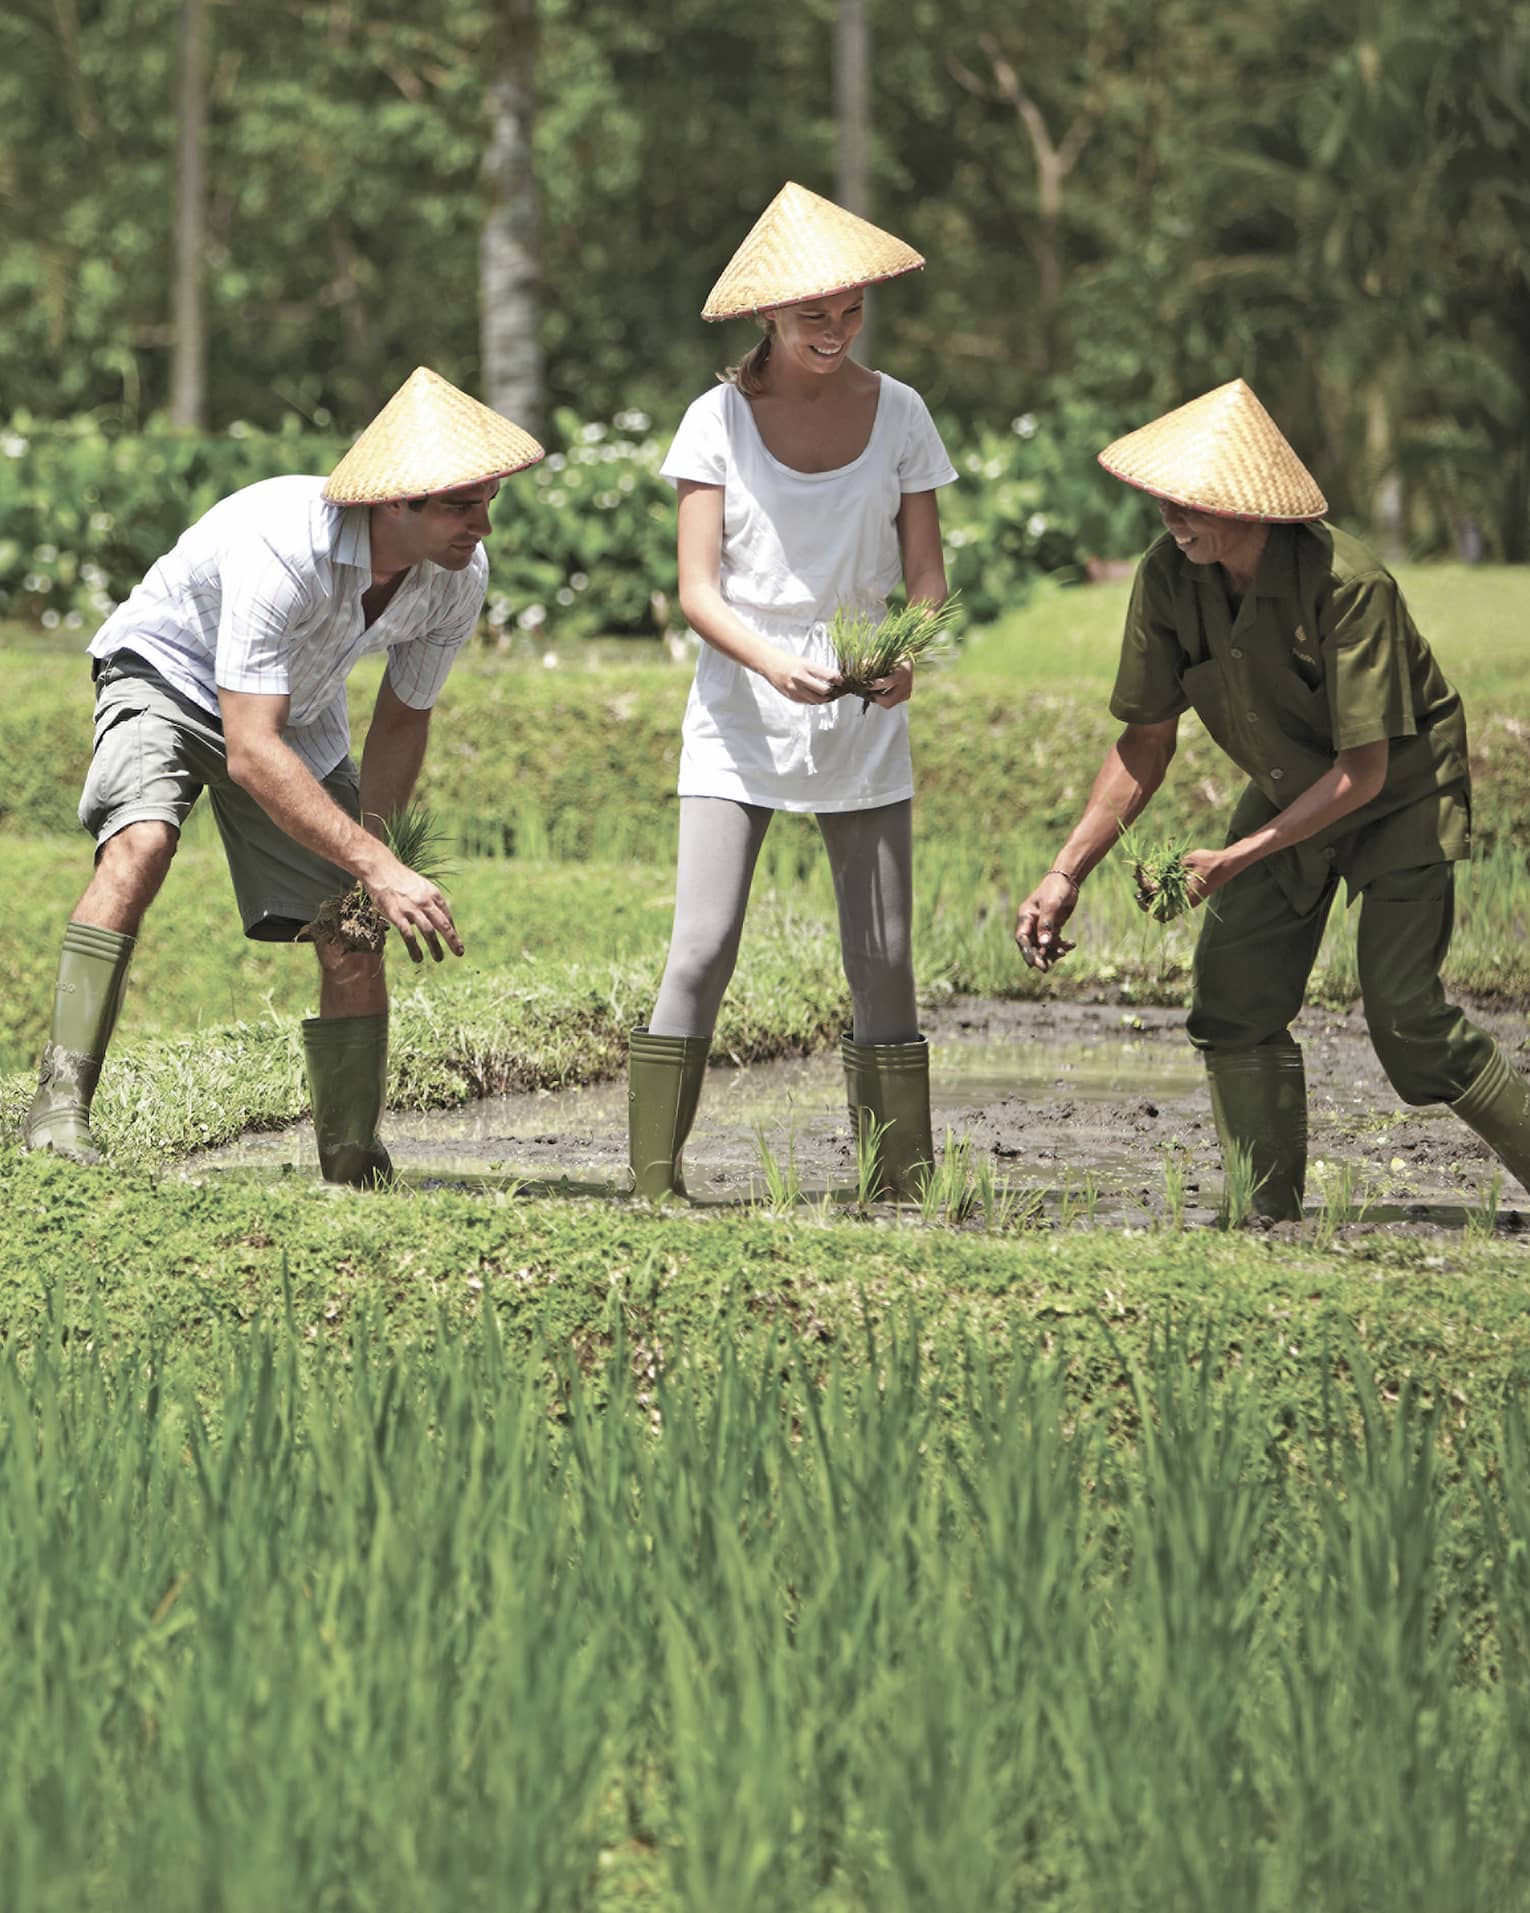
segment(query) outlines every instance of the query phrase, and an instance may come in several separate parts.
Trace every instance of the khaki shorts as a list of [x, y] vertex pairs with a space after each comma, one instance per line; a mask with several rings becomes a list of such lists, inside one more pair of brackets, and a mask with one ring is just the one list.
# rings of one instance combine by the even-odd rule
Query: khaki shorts
[[[124, 827], [142, 821], [162, 821], [179, 830], [205, 788], [224, 847], [246, 936], [256, 940], [289, 941], [311, 920], [324, 901], [348, 888], [353, 880], [344, 870], [309, 851], [284, 833], [256, 801], [229, 778], [221, 725], [156, 679], [124, 674], [114, 659], [105, 662], [98, 674], [93, 755], [79, 805], [79, 819], [99, 847]], [[359, 776], [349, 756], [320, 782], [330, 797], [353, 819], [359, 818]]]

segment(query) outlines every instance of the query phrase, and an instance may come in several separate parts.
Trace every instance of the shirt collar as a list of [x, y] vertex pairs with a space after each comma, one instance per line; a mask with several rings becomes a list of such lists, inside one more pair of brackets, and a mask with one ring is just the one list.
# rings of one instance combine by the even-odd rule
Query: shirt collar
[[[1290, 595], [1295, 582], [1296, 552], [1296, 534], [1304, 528], [1299, 525], [1280, 523], [1271, 525], [1253, 582], [1245, 596], [1281, 597]], [[1227, 590], [1227, 578], [1220, 565], [1187, 563], [1186, 570], [1197, 583], [1216, 586], [1224, 595]]]
[[341, 508], [332, 547], [334, 562], [364, 570], [370, 578], [371, 569], [370, 538], [370, 507], [366, 505], [354, 505]]

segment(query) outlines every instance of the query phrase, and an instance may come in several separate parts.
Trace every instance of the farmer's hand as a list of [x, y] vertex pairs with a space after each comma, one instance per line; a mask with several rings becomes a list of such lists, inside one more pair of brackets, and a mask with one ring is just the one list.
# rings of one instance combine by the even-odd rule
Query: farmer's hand
[[810, 704], [821, 704], [829, 701], [841, 694], [839, 673], [795, 653], [777, 651], [762, 672], [776, 690], [792, 701]]
[[1060, 931], [1071, 915], [1077, 901], [1078, 889], [1071, 879], [1058, 873], [1049, 872], [1019, 907], [1015, 939], [1023, 958], [1029, 966], [1045, 972], [1076, 946], [1060, 936]]
[[870, 691], [870, 701], [889, 709], [908, 701], [912, 692], [914, 668], [910, 660], [902, 658], [886, 676], [872, 681]]
[[400, 934], [414, 963], [424, 959], [416, 937], [423, 938], [434, 961], [443, 960], [442, 939], [457, 957], [462, 957], [465, 948], [457, 931], [446, 898], [434, 882], [419, 875], [384, 850], [380, 869], [365, 876], [366, 885], [379, 911]]
[[1146, 872], [1141, 862], [1134, 867], [1135, 897], [1139, 909], [1154, 916], [1158, 922], [1168, 922], [1185, 912], [1199, 907], [1213, 891], [1223, 886], [1237, 872], [1230, 865], [1227, 853], [1211, 850], [1196, 850], [1185, 853], [1182, 860], [1185, 871], [1185, 900], [1166, 908], [1154, 906], [1160, 887]]
[[1238, 872], [1238, 865], [1229, 850], [1197, 849], [1186, 853], [1184, 859], [1187, 869], [1192, 873], [1189, 885], [1192, 908], [1200, 906], [1213, 893], [1226, 885]]

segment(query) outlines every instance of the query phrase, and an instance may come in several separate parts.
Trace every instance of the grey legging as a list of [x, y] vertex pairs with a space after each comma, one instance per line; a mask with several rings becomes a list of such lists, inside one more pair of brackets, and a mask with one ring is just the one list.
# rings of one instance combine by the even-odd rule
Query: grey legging
[[[917, 1039], [918, 1025], [910, 941], [911, 899], [911, 802], [907, 800], [873, 809], [815, 814], [830, 862], [837, 900], [843, 965], [852, 996], [854, 1040], [865, 1043], [901, 1043]], [[710, 1036], [735, 965], [752, 876], [774, 810], [719, 798], [682, 797], [674, 926], [667, 964], [649, 1028], [657, 1036]]]

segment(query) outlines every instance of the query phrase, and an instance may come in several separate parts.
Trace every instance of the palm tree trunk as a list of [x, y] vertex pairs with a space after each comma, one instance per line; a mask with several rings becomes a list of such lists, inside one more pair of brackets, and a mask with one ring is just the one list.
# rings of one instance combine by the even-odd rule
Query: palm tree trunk
[[207, 355], [205, 313], [206, 184], [205, 143], [207, 104], [206, 74], [207, 0], [181, 0], [177, 76], [177, 151], [174, 292], [174, 340], [172, 362], [171, 422], [178, 427], [200, 431], [205, 424]]
[[532, 161], [537, 55], [537, 0], [494, 0], [495, 52], [488, 94], [491, 133], [484, 163], [487, 203], [480, 248], [481, 345], [483, 394], [487, 404], [534, 432], [541, 429], [544, 409], [543, 366], [539, 337], [541, 293], [537, 195]]

